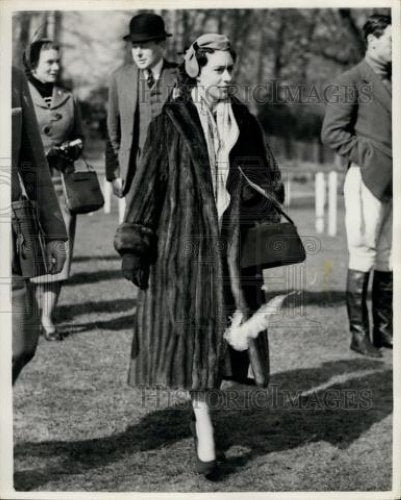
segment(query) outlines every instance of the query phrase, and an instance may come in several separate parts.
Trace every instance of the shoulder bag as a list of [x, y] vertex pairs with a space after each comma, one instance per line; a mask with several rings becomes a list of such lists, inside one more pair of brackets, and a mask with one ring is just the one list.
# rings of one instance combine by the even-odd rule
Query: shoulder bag
[[238, 167], [241, 174], [249, 185], [261, 195], [268, 199], [274, 208], [279, 213], [285, 218], [287, 222], [279, 223], [272, 223], [266, 222], [258, 223], [247, 231], [241, 245], [241, 257], [240, 264], [242, 269], [250, 269], [254, 268], [265, 269], [295, 264], [304, 261], [306, 257], [305, 248], [298, 234], [297, 229], [293, 221], [282, 209], [280, 205], [275, 198], [249, 179], [240, 167]]
[[19, 173], [18, 176], [22, 194], [20, 199], [12, 202], [11, 206], [12, 212], [12, 228], [15, 252], [16, 254], [16, 265], [24, 278], [30, 278], [47, 274], [48, 273], [44, 232], [39, 221], [37, 203], [29, 198]]

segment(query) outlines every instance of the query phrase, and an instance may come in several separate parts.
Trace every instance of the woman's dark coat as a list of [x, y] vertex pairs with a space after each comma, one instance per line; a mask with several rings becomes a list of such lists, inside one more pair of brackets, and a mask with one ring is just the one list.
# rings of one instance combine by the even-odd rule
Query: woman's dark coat
[[[192, 102], [173, 100], [165, 105], [163, 112], [151, 123], [141, 165], [134, 179], [132, 201], [127, 210], [125, 220], [116, 233], [115, 246], [120, 253], [132, 252], [151, 264], [148, 290], [139, 292], [132, 349], [129, 382], [133, 385], [156, 386], [194, 390], [218, 388], [223, 375], [233, 375], [244, 380], [247, 375], [247, 353], [233, 353], [231, 357], [227, 356], [227, 345], [223, 338], [229, 316], [237, 308], [247, 314], [258, 307], [263, 300], [261, 278], [251, 279], [242, 278], [239, 265], [240, 247], [240, 234], [251, 220], [266, 218], [268, 207], [259, 199], [243, 200], [250, 197], [250, 193], [246, 193], [237, 168], [239, 164], [253, 181], [273, 192], [280, 185], [279, 172], [270, 151], [266, 151], [261, 130], [256, 120], [244, 105], [237, 100], [233, 101], [233, 109], [240, 131], [239, 139], [231, 152], [227, 188], [231, 196], [231, 202], [224, 215], [222, 231], [220, 235], [213, 192], [207, 148], [197, 110]], [[250, 354], [258, 354], [258, 346], [262, 347], [267, 358], [267, 338], [260, 335], [260, 340], [251, 344]], [[268, 373], [264, 373], [264, 384], [267, 384]]]
[[[11, 196], [12, 201], [17, 201], [21, 199], [23, 194], [20, 182], [21, 180], [29, 198], [37, 203], [38, 216], [43, 230], [46, 241], [54, 240], [67, 241], [66, 229], [53, 186], [40, 135], [33, 105], [25, 76], [19, 69], [12, 67], [12, 141]], [[13, 231], [12, 260], [12, 266], [13, 274], [22, 274], [19, 265], [19, 260], [16, 253], [16, 235]]]

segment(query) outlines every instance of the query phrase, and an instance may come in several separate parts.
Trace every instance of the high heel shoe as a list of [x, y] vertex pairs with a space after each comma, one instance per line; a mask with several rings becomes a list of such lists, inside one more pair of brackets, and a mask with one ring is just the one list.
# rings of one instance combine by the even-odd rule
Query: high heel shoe
[[219, 471], [217, 459], [215, 459], [208, 461], [204, 461], [199, 458], [198, 453], [198, 439], [196, 429], [196, 420], [193, 414], [190, 424], [190, 429], [194, 439], [194, 443], [196, 459], [196, 469], [198, 474], [202, 474], [206, 479], [212, 480], [216, 480]]

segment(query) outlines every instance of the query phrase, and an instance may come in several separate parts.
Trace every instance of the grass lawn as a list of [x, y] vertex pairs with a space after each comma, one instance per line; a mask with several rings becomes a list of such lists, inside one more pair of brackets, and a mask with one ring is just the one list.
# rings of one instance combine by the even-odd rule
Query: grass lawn
[[392, 478], [392, 352], [386, 351], [382, 360], [364, 358], [350, 351], [344, 297], [344, 287], [347, 261], [342, 214], [339, 221], [339, 237], [316, 237], [312, 208], [293, 204], [290, 212], [305, 240], [309, 255], [305, 264], [289, 268], [281, 268], [266, 274], [266, 286], [271, 293], [294, 288], [303, 292], [286, 306], [270, 328], [271, 383], [268, 391], [241, 386], [227, 387], [215, 405], [215, 419], [219, 446], [226, 454], [220, 481], [211, 483], [195, 474], [193, 443], [189, 430], [189, 404], [184, 394], [176, 392], [169, 395], [152, 391], [144, 393], [126, 386], [131, 339], [131, 326], [135, 309], [135, 288], [120, 276], [120, 260], [111, 245], [117, 222], [116, 205], [109, 216], [101, 212], [79, 217], [72, 277], [63, 290], [57, 320], [71, 334], [64, 342], [50, 343], [41, 339], [36, 356], [22, 373], [14, 392], [15, 486], [18, 490], [59, 491], [271, 491], [323, 491], [390, 490]]

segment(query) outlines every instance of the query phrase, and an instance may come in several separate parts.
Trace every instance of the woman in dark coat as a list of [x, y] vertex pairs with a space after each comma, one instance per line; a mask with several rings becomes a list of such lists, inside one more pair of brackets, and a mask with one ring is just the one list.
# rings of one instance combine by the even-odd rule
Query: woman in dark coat
[[[245, 105], [228, 95], [235, 55], [226, 36], [212, 34], [201, 36], [188, 50], [185, 59], [185, 71], [192, 85], [182, 88], [182, 94], [165, 105], [162, 113], [150, 125], [142, 163], [134, 179], [132, 202], [127, 208], [125, 220], [116, 233], [115, 246], [123, 257], [123, 274], [140, 287], [130, 365], [129, 383], [137, 386], [187, 389], [191, 392], [195, 418], [193, 428], [196, 433], [198, 471], [207, 474], [214, 470], [216, 464], [213, 431], [207, 400], [207, 391], [219, 388], [222, 378], [228, 375], [235, 379], [246, 380], [248, 371], [248, 354], [230, 352], [223, 336], [230, 315], [237, 309], [247, 316], [263, 302], [262, 278], [244, 280], [239, 266], [240, 238], [248, 223], [266, 216], [266, 205], [256, 203], [240, 175], [238, 165], [255, 182], [273, 193], [280, 183], [278, 170], [271, 153], [266, 151], [260, 127]], [[257, 365], [258, 355], [268, 356], [266, 336], [250, 343], [249, 355], [253, 371], [260, 369]], [[267, 385], [268, 373], [262, 373], [262, 385]]]
[[[12, 72], [12, 166], [11, 170], [12, 186], [12, 201], [17, 202], [23, 198], [23, 187], [30, 199], [36, 202], [38, 210], [38, 217], [44, 233], [46, 244], [46, 252], [49, 273], [55, 274], [61, 271], [66, 260], [65, 243], [67, 239], [66, 229], [53, 187], [40, 136], [34, 109], [25, 77], [21, 71], [13, 67]], [[12, 330], [13, 336], [12, 379], [14, 383], [22, 369], [33, 357], [37, 347], [39, 335], [38, 308], [33, 288], [28, 278], [24, 276], [20, 264], [19, 253], [22, 246], [18, 244], [19, 234], [13, 223], [12, 240]]]

